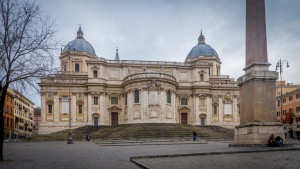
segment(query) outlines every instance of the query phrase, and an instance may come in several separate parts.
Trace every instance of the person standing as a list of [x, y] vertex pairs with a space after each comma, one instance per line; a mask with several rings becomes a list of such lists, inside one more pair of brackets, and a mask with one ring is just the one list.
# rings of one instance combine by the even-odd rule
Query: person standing
[[197, 139], [197, 133], [195, 129], [193, 132], [193, 141], [196, 141]]

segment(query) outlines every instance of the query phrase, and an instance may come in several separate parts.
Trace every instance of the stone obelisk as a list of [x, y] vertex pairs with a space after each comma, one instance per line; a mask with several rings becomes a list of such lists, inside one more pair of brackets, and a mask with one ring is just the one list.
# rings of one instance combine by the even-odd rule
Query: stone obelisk
[[246, 0], [246, 67], [244, 68], [245, 74], [238, 79], [240, 90], [240, 125], [235, 128], [235, 144], [240, 145], [267, 144], [268, 137], [272, 134], [279, 135], [283, 138], [284, 134], [282, 124], [277, 122], [276, 123], [275, 102], [275, 82], [278, 77], [278, 73], [274, 71], [270, 71], [268, 67], [271, 65], [268, 61], [267, 48], [266, 28], [265, 5], [265, 0]]

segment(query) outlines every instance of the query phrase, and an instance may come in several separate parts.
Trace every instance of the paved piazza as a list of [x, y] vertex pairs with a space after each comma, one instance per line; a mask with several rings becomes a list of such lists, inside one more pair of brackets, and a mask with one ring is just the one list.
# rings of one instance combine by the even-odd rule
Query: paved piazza
[[[7, 143], [4, 144], [4, 155], [5, 161], [0, 163], [0, 169], [25, 169], [29, 168], [38, 169], [87, 169], [91, 168], [108, 169], [141, 168], [130, 161], [130, 157], [137, 156], [162, 155], [181, 154], [197, 153], [220, 152], [252, 151], [255, 150], [268, 150], [268, 147], [253, 148], [249, 147], [228, 147], [229, 142], [210, 142], [207, 144], [186, 144], [154, 145], [117, 146], [101, 146], [92, 142], [76, 142], [71, 145], [67, 145], [66, 142], [37, 142]], [[230, 154], [205, 155], [195, 156], [173, 157], [175, 158], [138, 159], [138, 161], [152, 168], [239, 168], [287, 168], [291, 169], [296, 168], [296, 160], [298, 160], [300, 155], [300, 149], [293, 151], [282, 151], [268, 152], [252, 153]], [[300, 148], [300, 144], [296, 144], [294, 148]], [[285, 149], [283, 148], [272, 148], [275, 149]]]

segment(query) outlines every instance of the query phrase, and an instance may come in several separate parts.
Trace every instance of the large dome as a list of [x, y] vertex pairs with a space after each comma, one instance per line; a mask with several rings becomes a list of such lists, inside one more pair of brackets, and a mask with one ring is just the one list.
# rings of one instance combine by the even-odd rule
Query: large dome
[[92, 45], [87, 41], [83, 38], [83, 33], [81, 29], [81, 27], [79, 27], [79, 30], [77, 32], [77, 37], [76, 39], [71, 41], [64, 47], [63, 52], [63, 53], [66, 52], [75, 51], [82, 52], [86, 52], [90, 54], [96, 55], [95, 51]]
[[201, 33], [201, 34], [198, 39], [198, 45], [194, 46], [191, 50], [187, 56], [186, 60], [196, 58], [200, 56], [207, 57], [215, 57], [219, 59], [217, 52], [209, 45], [205, 44], [205, 38], [202, 34], [202, 30]]

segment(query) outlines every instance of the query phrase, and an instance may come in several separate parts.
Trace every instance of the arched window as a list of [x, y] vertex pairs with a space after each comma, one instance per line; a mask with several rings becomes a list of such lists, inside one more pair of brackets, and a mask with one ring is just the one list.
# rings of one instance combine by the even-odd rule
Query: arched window
[[171, 103], [171, 91], [167, 91], [166, 95], [167, 97], [167, 103]]
[[140, 91], [136, 90], [134, 92], [134, 103], [139, 103], [139, 92]]

